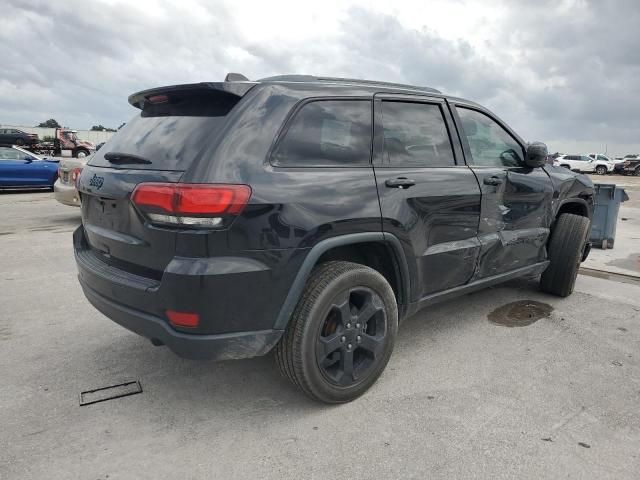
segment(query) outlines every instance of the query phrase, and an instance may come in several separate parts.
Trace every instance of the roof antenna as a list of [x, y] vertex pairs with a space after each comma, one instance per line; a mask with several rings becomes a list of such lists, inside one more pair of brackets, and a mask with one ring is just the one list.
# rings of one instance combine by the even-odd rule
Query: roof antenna
[[245, 76], [239, 73], [233, 73], [231, 72], [226, 75], [225, 80], [223, 81], [228, 82], [249, 81], [249, 79]]

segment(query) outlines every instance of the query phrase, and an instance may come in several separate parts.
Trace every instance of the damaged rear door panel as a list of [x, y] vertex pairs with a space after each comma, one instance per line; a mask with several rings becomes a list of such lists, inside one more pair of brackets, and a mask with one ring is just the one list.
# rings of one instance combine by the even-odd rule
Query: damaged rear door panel
[[473, 280], [481, 279], [538, 263], [546, 260], [546, 245], [553, 217], [552, 203], [554, 191], [553, 184], [544, 169], [527, 167], [524, 162], [525, 154], [524, 143], [515, 134], [486, 112], [474, 105], [454, 102], [453, 113], [457, 123], [466, 160], [476, 177], [482, 193], [480, 219], [478, 229], [478, 239], [481, 245], [477, 268]]
[[382, 230], [398, 237], [404, 246], [413, 280], [412, 300], [417, 300], [430, 294], [466, 284], [474, 275], [480, 249], [478, 238], [478, 225], [480, 217], [480, 190], [473, 172], [465, 164], [448, 108], [443, 98], [401, 95], [375, 95], [374, 167], [382, 215]]

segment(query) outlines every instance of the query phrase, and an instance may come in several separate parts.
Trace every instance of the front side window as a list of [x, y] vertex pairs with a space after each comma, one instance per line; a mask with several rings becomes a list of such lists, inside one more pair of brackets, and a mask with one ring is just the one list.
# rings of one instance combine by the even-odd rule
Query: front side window
[[505, 129], [487, 115], [471, 109], [458, 107], [457, 111], [462, 123], [462, 130], [470, 148], [472, 165], [481, 166], [506, 167], [519, 167], [523, 162], [524, 156], [522, 147]]
[[413, 167], [428, 167], [451, 166], [455, 165], [451, 143], [445, 121], [440, 106], [436, 104], [416, 103], [393, 101], [382, 101], [382, 117], [384, 140], [384, 162], [392, 166]]
[[371, 100], [319, 100], [305, 104], [295, 115], [283, 138], [278, 144], [272, 156], [273, 163], [278, 166], [312, 167], [317, 166], [332, 166], [343, 167], [368, 165], [370, 161], [372, 132], [371, 121]]

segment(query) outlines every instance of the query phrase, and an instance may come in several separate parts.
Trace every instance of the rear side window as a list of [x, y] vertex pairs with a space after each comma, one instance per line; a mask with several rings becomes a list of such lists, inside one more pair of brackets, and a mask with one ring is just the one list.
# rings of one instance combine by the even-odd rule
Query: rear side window
[[384, 137], [384, 161], [392, 166], [425, 167], [454, 166], [455, 162], [447, 127], [440, 106], [436, 104], [430, 104], [388, 101], [383, 101], [382, 106], [382, 117]]
[[[106, 146], [97, 151], [89, 163], [92, 165], [105, 167], [185, 171], [215, 139], [224, 126], [228, 114], [241, 98], [237, 96], [217, 91], [199, 91], [184, 93], [172, 93], [166, 102], [155, 104], [146, 104], [140, 113], [122, 127], [109, 141]], [[142, 163], [115, 165], [104, 158], [109, 152], [127, 154], [147, 160], [151, 163]]]
[[344, 167], [369, 165], [370, 161], [372, 136], [371, 113], [371, 100], [318, 100], [306, 104], [296, 113], [284, 135], [277, 145], [272, 157], [272, 163], [278, 166], [305, 167], [328, 166]]

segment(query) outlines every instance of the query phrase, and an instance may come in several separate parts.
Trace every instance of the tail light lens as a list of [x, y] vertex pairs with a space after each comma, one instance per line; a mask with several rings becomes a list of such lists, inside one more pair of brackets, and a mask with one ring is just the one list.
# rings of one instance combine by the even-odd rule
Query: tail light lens
[[73, 183], [77, 190], [78, 185], [78, 181], [80, 177], [82, 170], [82, 168], [74, 168], [71, 173], [71, 179]]
[[240, 214], [245, 207], [251, 195], [251, 188], [247, 185], [212, 184], [150, 183], [141, 183], [134, 189], [132, 196], [132, 200], [141, 213], [147, 217], [151, 223], [160, 225], [202, 228], [222, 228], [228, 226], [235, 217]]

